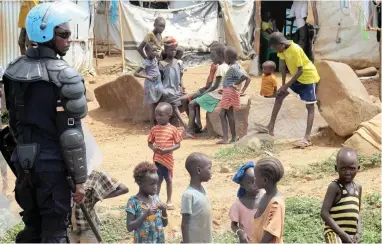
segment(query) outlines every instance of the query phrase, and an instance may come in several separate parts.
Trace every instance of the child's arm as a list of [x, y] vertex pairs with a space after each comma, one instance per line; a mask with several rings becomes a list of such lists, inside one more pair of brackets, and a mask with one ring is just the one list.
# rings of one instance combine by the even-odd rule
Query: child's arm
[[148, 143], [148, 147], [155, 152], [158, 150], [158, 146], [157, 148], [153, 143], [149, 142]]
[[248, 243], [246, 234], [245, 233], [243, 229], [239, 228], [239, 223], [234, 221], [231, 221], [231, 228], [233, 232], [237, 235], [239, 239], [239, 243]]
[[182, 232], [182, 243], [189, 243], [190, 238], [189, 238], [190, 220], [191, 215], [189, 214], [182, 214], [181, 230]]
[[279, 91], [280, 93], [284, 93], [288, 91], [287, 90], [292, 84], [296, 82], [298, 78], [302, 75], [303, 71], [303, 67], [301, 65], [299, 68], [298, 66], [298, 71], [296, 73], [291, 79], [288, 83], [284, 84], [283, 85], [280, 89]]
[[135, 215], [129, 212], [127, 214], [127, 221], [126, 221], [128, 233], [129, 232], [133, 231], [139, 228], [147, 217], [156, 213], [157, 209], [156, 207], [151, 207], [151, 208], [144, 212], [144, 214], [139, 217], [140, 218], [135, 219]]
[[277, 86], [275, 86], [274, 89], [273, 97], [276, 97], [277, 91]]
[[158, 207], [162, 212], [162, 217], [161, 215], [163, 227], [166, 227], [168, 224], [168, 216], [167, 212], [166, 205], [161, 203]]
[[180, 143], [178, 143], [172, 146], [172, 147], [160, 149], [158, 150], [161, 150], [162, 153], [169, 153], [174, 151], [180, 148]]
[[243, 94], [249, 85], [249, 84], [251, 81], [250, 77], [248, 75], [244, 74], [241, 78], [234, 83], [234, 85], [238, 85], [241, 84], [245, 79], [246, 81], [246, 82], [243, 88], [242, 89], [241, 93]]
[[336, 183], [332, 182], [329, 186], [327, 190], [321, 211], [321, 216], [324, 221], [334, 232], [338, 234], [338, 235], [344, 243], [352, 243], [352, 241], [349, 235], [342, 230], [333, 219], [330, 215], [330, 209], [332, 206], [337, 196], [341, 194], [340, 189]]
[[129, 190], [124, 184], [120, 184], [115, 191], [112, 192], [103, 199], [112, 198], [125, 194], [126, 194], [130, 191]]
[[[362, 230], [361, 219], [359, 216], [357, 227], [357, 233], [355, 235], [354, 240], [355, 238], [354, 242], [357, 243], [361, 243], [361, 232]], [[359, 215], [361, 210], [362, 194], [362, 186], [359, 184], [357, 184], [358, 188], [359, 196]]]
[[142, 67], [138, 67], [134, 74], [135, 78], [136, 77], [147, 79], [153, 81], [154, 81], [153, 77], [142, 74], [139, 73], [144, 69]]
[[141, 55], [143, 59], [146, 59], [147, 57], [145, 53], [144, 52], [144, 48], [146, 44], [146, 43], [145, 39], [144, 41], [142, 41], [138, 48], [138, 51], [140, 55]]
[[205, 94], [213, 91], [217, 89], [219, 86], [222, 80], [222, 77], [220, 76], [218, 77], [216, 77], [214, 84], [207, 89], [203, 94]]

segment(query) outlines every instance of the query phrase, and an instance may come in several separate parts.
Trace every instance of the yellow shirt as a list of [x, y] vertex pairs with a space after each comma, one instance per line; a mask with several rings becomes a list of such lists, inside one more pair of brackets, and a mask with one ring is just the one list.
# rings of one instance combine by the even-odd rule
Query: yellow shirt
[[38, 5], [38, 1], [36, 0], [30, 0], [28, 1], [22, 1], [20, 9], [19, 17], [18, 22], [18, 27], [21, 28], [25, 28], [25, 26], [26, 18], [30, 10], [37, 5]]
[[269, 21], [269, 22], [262, 21], [262, 25], [261, 26], [263, 32], [264, 30], [264, 32], [268, 29], [269, 29], [273, 30], [273, 26], [272, 22]]
[[262, 96], [268, 97], [274, 95], [275, 87], [277, 88], [277, 83], [276, 78], [274, 74], [267, 75], [263, 74], [262, 77], [261, 89], [260, 94]]
[[282, 60], [284, 60], [291, 74], [294, 75], [298, 72], [298, 67], [303, 67], [303, 71], [302, 75], [298, 78], [298, 82], [304, 84], [308, 84], [319, 83], [320, 77], [315, 66], [308, 58], [301, 47], [290, 40], [291, 44], [283, 53], [278, 53], [278, 57]]

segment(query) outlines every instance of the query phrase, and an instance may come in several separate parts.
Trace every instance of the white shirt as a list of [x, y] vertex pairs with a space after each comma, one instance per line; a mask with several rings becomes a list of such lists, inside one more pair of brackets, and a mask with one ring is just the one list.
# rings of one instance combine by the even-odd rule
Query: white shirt
[[305, 21], [304, 18], [307, 17], [308, 13], [308, 2], [303, 0], [298, 0], [300, 1], [294, 1], [291, 8], [290, 13], [290, 17], [295, 17], [297, 29], [298, 29], [304, 26], [305, 25]]

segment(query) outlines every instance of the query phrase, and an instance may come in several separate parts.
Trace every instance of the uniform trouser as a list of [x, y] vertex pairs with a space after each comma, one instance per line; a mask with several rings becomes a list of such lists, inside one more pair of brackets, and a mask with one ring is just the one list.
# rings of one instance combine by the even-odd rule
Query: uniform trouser
[[16, 243], [36, 243], [40, 242], [47, 243], [69, 243], [67, 229], [71, 212], [71, 193], [66, 178], [65, 172], [61, 171], [35, 172], [31, 173], [31, 177], [34, 187], [27, 190], [21, 186], [20, 167], [16, 164], [18, 170], [19, 176], [16, 182], [15, 194], [17, 202], [23, 210], [22, 214], [22, 219], [26, 227], [16, 235]]

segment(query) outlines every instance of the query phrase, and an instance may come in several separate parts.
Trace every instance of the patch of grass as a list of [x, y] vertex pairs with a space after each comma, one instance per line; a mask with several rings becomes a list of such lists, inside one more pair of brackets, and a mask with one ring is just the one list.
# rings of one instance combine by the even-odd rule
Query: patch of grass
[[381, 243], [382, 241], [381, 235], [382, 231], [381, 226], [381, 205], [382, 199], [381, 195], [377, 193], [366, 195], [362, 202], [364, 204], [361, 210], [362, 225], [363, 227], [362, 238], [364, 243]]
[[16, 236], [24, 227], [24, 223], [22, 222], [20, 223], [9, 230], [0, 237], [0, 243], [14, 243], [16, 238]]
[[[212, 235], [213, 239], [213, 243], [237, 243], [238, 241], [238, 239], [236, 238], [234, 233], [230, 231], [227, 231], [222, 233], [218, 232], [213, 232]], [[174, 244], [176, 243], [180, 243], [182, 239], [180, 238], [182, 237], [179, 237], [175, 238], [170, 238], [166, 240], [166, 243]]]
[[110, 209], [104, 208], [99, 212], [104, 212], [104, 214], [99, 214], [100, 220], [101, 220], [100, 233], [104, 243], [114, 243], [125, 240], [132, 240], [133, 236], [133, 233], [128, 233], [126, 226], [126, 215], [124, 212], [124, 208], [118, 207]]

